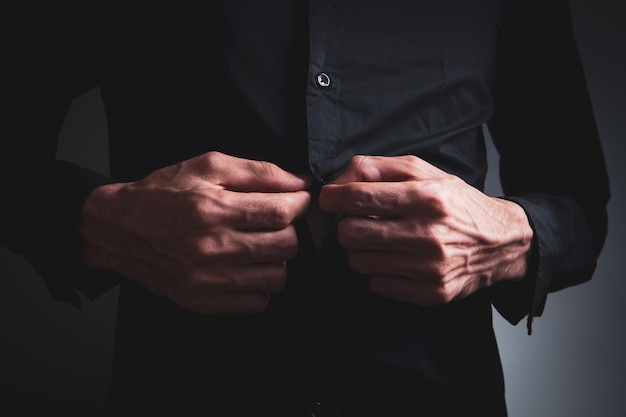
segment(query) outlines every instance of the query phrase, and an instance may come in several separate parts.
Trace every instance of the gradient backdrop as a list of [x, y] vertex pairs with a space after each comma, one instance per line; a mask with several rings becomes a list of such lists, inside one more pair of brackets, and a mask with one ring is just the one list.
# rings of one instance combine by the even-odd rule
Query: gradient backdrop
[[[524, 322], [512, 327], [496, 314], [495, 325], [500, 343], [507, 385], [510, 417], [626, 417], [626, 206], [626, 28], [626, 3], [622, 0], [572, 1], [577, 37], [588, 80], [609, 170], [613, 197], [609, 207], [609, 235], [594, 280], [550, 296], [543, 316], [535, 320], [532, 337], [526, 334]], [[92, 302], [85, 299], [83, 310], [52, 300], [42, 282], [22, 258], [0, 248], [0, 416], [97, 416], [105, 396], [110, 374], [117, 288]], [[63, 129], [59, 157], [107, 173], [106, 128], [98, 91], [94, 90], [75, 101]], [[499, 194], [496, 174], [492, 173], [488, 179], [488, 194]], [[498, 161], [491, 147], [491, 167]]]

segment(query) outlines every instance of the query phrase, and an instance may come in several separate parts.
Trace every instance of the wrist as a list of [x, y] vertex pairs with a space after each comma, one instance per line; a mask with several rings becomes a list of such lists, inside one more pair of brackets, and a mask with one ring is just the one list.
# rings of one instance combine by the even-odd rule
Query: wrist
[[507, 236], [504, 254], [500, 259], [495, 275], [495, 281], [519, 281], [523, 279], [527, 273], [534, 232], [531, 226], [527, 215], [522, 207], [518, 204], [509, 200], [505, 200], [499, 199], [506, 207], [505, 213], [507, 213], [505, 225], [506, 235]]
[[112, 213], [116, 211], [114, 208], [117, 204], [118, 192], [124, 185], [120, 183], [114, 183], [100, 186], [90, 193], [83, 204], [81, 211], [81, 216], [79, 230], [81, 242], [81, 260], [84, 266], [92, 268], [110, 268], [111, 248], [112, 235], [114, 231], [112, 220], [116, 218]]

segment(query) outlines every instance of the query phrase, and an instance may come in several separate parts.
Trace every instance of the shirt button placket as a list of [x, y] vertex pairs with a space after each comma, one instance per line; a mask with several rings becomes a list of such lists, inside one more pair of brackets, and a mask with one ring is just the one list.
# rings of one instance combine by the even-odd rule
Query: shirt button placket
[[338, 64], [339, 60], [339, 27], [338, 12], [339, 6], [335, 0], [310, 0], [309, 5], [309, 77], [307, 84], [307, 110], [309, 162], [312, 172], [320, 181], [324, 182], [338, 171], [337, 158], [341, 141], [339, 122], [338, 106], [340, 81]]

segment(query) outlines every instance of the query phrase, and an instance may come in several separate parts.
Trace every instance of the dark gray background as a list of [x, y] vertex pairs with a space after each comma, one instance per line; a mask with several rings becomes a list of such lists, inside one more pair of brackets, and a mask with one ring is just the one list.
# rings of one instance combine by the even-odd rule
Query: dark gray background
[[[591, 92], [608, 166], [613, 196], [609, 206], [609, 236], [595, 276], [591, 282], [550, 295], [543, 317], [535, 319], [533, 336], [526, 335], [524, 323], [513, 327], [496, 315], [495, 324], [503, 359], [511, 417], [626, 417], [626, 308], [622, 299], [626, 293], [626, 230], [624, 216], [626, 209], [625, 159], [626, 121], [626, 36], [623, 0], [602, 0], [594, 1], [572, 0], [577, 36]], [[83, 310], [52, 300], [42, 282], [22, 258], [0, 248], [0, 414], [8, 416], [97, 416], [104, 398], [110, 374], [117, 288], [94, 301], [84, 300]], [[94, 89], [74, 102], [63, 129], [59, 157], [107, 173], [106, 128], [98, 91]], [[488, 193], [499, 193], [496, 174], [492, 171], [488, 179]], [[490, 163], [495, 166], [497, 159], [491, 147]]]

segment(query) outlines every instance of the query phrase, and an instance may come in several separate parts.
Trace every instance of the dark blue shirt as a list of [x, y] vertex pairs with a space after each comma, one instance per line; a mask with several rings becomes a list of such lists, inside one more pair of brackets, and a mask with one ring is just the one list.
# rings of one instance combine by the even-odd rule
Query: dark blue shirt
[[[2, 173], [9, 204], [3, 204], [0, 243], [28, 258], [42, 276], [54, 297], [76, 303], [78, 290], [94, 298], [109, 285], [121, 284], [110, 409], [147, 413], [223, 410], [217, 415], [312, 415], [371, 416], [456, 415], [505, 416], [504, 385], [491, 319], [492, 305], [512, 324], [541, 315], [548, 293], [590, 279], [606, 234], [606, 205], [609, 195], [602, 152], [571, 27], [568, 2], [463, 0], [321, 1], [228, 1], [196, 7], [152, 6], [146, 10], [109, 6], [66, 13], [58, 9], [28, 14], [17, 33], [25, 44], [10, 61], [16, 70], [9, 137], [1, 157], [19, 161], [36, 179]], [[321, 250], [316, 250], [306, 225], [298, 224], [300, 254], [290, 263], [287, 289], [272, 299], [267, 313], [251, 316], [194, 316], [128, 280], [107, 271], [89, 271], [79, 265], [77, 224], [81, 202], [93, 188], [109, 182], [137, 180], [156, 169], [211, 150], [273, 162], [290, 171], [315, 175], [318, 187], [336, 178], [353, 155], [416, 155], [482, 189], [487, 169], [485, 132], [489, 131], [500, 154], [503, 196], [523, 206], [535, 233], [527, 277], [520, 283], [498, 285], [442, 307], [427, 308], [380, 299], [369, 292], [360, 278], [349, 267], [331, 229]], [[80, 92], [99, 87], [108, 120], [111, 178], [55, 158], [56, 140], [67, 106]], [[37, 185], [47, 197], [47, 211], [35, 210], [28, 188]]]

